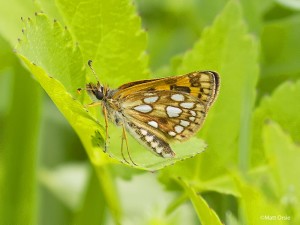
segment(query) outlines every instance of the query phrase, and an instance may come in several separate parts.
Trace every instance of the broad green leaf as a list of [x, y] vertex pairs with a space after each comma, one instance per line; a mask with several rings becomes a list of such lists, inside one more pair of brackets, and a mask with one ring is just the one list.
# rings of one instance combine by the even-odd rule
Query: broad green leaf
[[[97, 146], [103, 147], [103, 127], [97, 122], [95, 118], [99, 113], [99, 107], [94, 107], [94, 114], [87, 112], [83, 105], [81, 105], [77, 99], [79, 97], [75, 90], [84, 83], [85, 71], [82, 65], [82, 58], [78, 46], [75, 46], [68, 31], [62, 28], [58, 22], [54, 21], [52, 26], [45, 15], [41, 14], [36, 16], [36, 21], [31, 19], [25, 22], [26, 26], [24, 33], [24, 37], [20, 42], [17, 52], [31, 70], [31, 71], [67, 119], [78, 134], [86, 149], [92, 161], [97, 165], [103, 164], [107, 158]], [[164, 159], [152, 154], [146, 150], [139, 144], [129, 136], [129, 148], [135, 163], [141, 168], [149, 170], [155, 170], [172, 164], [183, 159], [191, 157], [203, 151], [206, 145], [200, 140], [180, 145], [180, 144], [173, 146], [178, 156], [174, 159]], [[115, 127], [114, 125], [110, 124], [109, 133], [112, 141], [109, 148], [109, 155], [114, 158], [120, 161], [124, 161], [121, 151], [121, 129]], [[123, 147], [123, 152], [128, 150]], [[67, 46], [62, 49], [61, 46]], [[187, 150], [182, 151], [183, 148]], [[95, 110], [98, 110], [97, 114]]]
[[31, 19], [29, 18], [24, 21], [25, 26], [24, 33], [24, 38], [21, 38], [18, 48], [18, 52], [27, 57], [30, 62], [44, 69], [49, 76], [59, 80], [66, 89], [75, 98], [79, 96], [76, 91], [85, 81], [85, 77], [84, 75], [85, 69], [83, 65], [82, 57], [78, 47], [72, 40], [68, 30], [62, 28], [60, 24], [55, 21], [50, 25], [50, 24], [47, 18], [44, 14], [36, 14], [35, 19]]
[[299, 130], [300, 122], [300, 115], [297, 113], [300, 109], [299, 101], [300, 95], [300, 81], [294, 83], [290, 82], [286, 82], [281, 85], [276, 89], [272, 95], [267, 97], [263, 98], [259, 107], [255, 110], [255, 114], [253, 122], [253, 144], [254, 150], [253, 148], [252, 156], [253, 164], [261, 163], [264, 158], [264, 153], [262, 145], [262, 129], [265, 122], [269, 119], [276, 121], [281, 127], [289, 133], [294, 141], [299, 142], [300, 140], [300, 134]]
[[[195, 186], [199, 187], [198, 191], [204, 192], [207, 191], [213, 191], [221, 193], [230, 195], [239, 196], [239, 192], [237, 190], [235, 185], [232, 181], [232, 177], [229, 173], [225, 175], [216, 177], [215, 179], [211, 179], [206, 181], [198, 181], [194, 182]], [[246, 175], [249, 179], [256, 180], [260, 180], [264, 178], [269, 171], [269, 170], [266, 166], [262, 166], [260, 167], [256, 167], [248, 171]]]
[[183, 188], [188, 195], [192, 203], [200, 221], [202, 225], [222, 225], [222, 223], [213, 209], [211, 209], [203, 198], [199, 195], [197, 195], [196, 190], [192, 187], [188, 185], [185, 181], [179, 178], [178, 177], [177, 181]]
[[299, 14], [285, 19], [277, 20], [265, 24], [262, 31], [262, 52], [263, 56], [262, 73], [262, 77], [259, 83], [259, 88], [262, 93], [269, 93], [274, 89], [282, 82], [288, 80], [295, 80], [300, 78], [300, 67], [299, 63], [300, 51], [300, 47], [298, 41], [300, 38], [300, 31], [298, 28], [300, 25], [300, 15]]
[[[282, 204], [287, 208], [292, 209], [292, 213], [296, 214], [296, 215], [292, 215], [294, 224], [300, 223], [300, 215], [299, 211], [300, 207], [299, 201], [300, 199], [300, 183], [299, 179], [295, 179], [299, 173], [300, 149], [299, 145], [296, 145], [288, 134], [284, 132], [282, 128], [278, 124], [273, 122], [269, 122], [263, 126], [263, 142], [265, 151], [270, 162], [274, 178], [276, 181], [276, 188], [278, 192], [279, 198]], [[296, 221], [296, 216], [297, 214], [297, 221]]]
[[270, 0], [266, 1], [255, 0], [249, 1], [245, 0], [241, 0], [240, 2], [242, 6], [244, 16], [250, 31], [255, 33], [259, 32], [261, 24], [262, 16], [262, 9], [269, 1], [270, 3]]
[[[79, 51], [73, 44], [68, 33], [64, 34], [62, 28], [55, 22], [52, 28], [45, 15], [37, 15], [36, 21], [30, 20], [26, 25], [26, 29], [24, 39], [22, 39], [17, 49], [17, 53], [27, 66], [41, 85], [49, 95], [76, 131], [84, 144], [91, 159], [97, 166], [105, 162], [105, 156], [99, 148], [96, 143], [92, 142], [95, 138], [102, 138], [97, 134], [103, 132], [102, 128], [98, 123], [83, 107], [78, 100], [75, 99], [76, 95], [75, 92], [78, 86], [77, 82], [85, 78]], [[63, 49], [57, 46], [67, 46]], [[73, 92], [73, 96], [67, 92]]]
[[[102, 82], [107, 82], [112, 85], [124, 83], [124, 82], [144, 78], [146, 73], [147, 59], [144, 54], [146, 43], [146, 35], [140, 27], [140, 20], [136, 15], [134, 8], [129, 1], [122, 0], [116, 8], [114, 1], [93, 2], [95, 1], [83, 2], [79, 1], [71, 4], [63, 0], [59, 0], [58, 3], [72, 32], [81, 46], [85, 59], [93, 59], [95, 64], [95, 69], [99, 75]], [[157, 157], [146, 150], [129, 136], [129, 146], [131, 158], [141, 168], [152, 170], [159, 169], [183, 159], [191, 157], [203, 151], [206, 145], [200, 140], [196, 142], [191, 142], [186, 145], [176, 145], [173, 147], [177, 154], [176, 159], [165, 159]], [[114, 125], [110, 124], [109, 133], [111, 141], [109, 149], [109, 153], [113, 158], [117, 158], [121, 161], [124, 161], [121, 151], [121, 129], [114, 128]], [[123, 153], [127, 158], [127, 162], [130, 162], [128, 154], [123, 145]], [[187, 148], [183, 152], [181, 148]]]
[[[15, 62], [11, 65], [13, 69], [11, 74], [13, 83], [10, 88], [12, 90], [9, 107], [6, 113], [0, 116], [6, 116], [2, 118], [0, 135], [1, 140], [0, 147], [0, 171], [0, 224], [35, 224], [36, 220], [36, 190], [37, 186], [36, 177], [36, 164], [39, 132], [41, 96], [41, 92], [38, 86], [29, 76], [28, 72], [22, 68], [20, 64]], [[30, 98], [30, 104], [28, 101]]]
[[[247, 29], [242, 19], [241, 8], [239, 4], [235, 1], [230, 1], [222, 12], [217, 18], [212, 27], [207, 29], [203, 32], [201, 40], [197, 42], [193, 50], [185, 55], [179, 71], [197, 70], [200, 68], [206, 70], [215, 70], [220, 74], [221, 84], [219, 96], [208, 115], [200, 135], [209, 144], [209, 149], [204, 157], [200, 157], [202, 163], [197, 163], [197, 170], [200, 174], [194, 173], [195, 177], [198, 175], [205, 179], [211, 177], [224, 171], [222, 167], [233, 163], [240, 166], [242, 169], [246, 169], [250, 145], [251, 129], [251, 113], [255, 98], [255, 87], [258, 76], [258, 62], [257, 54], [258, 50], [257, 45], [253, 38], [247, 34]], [[213, 164], [215, 169], [207, 170]]]
[[178, 69], [178, 73], [185, 73], [189, 71], [200, 70], [212, 70], [217, 71], [220, 75], [221, 83], [219, 96], [214, 104], [208, 113], [207, 118], [202, 129], [198, 135], [207, 142], [208, 147], [205, 153], [172, 168], [166, 171], [169, 175], [173, 174], [181, 176], [191, 182], [195, 182], [199, 181], [199, 185], [204, 181], [226, 174], [226, 168], [232, 166], [240, 166], [241, 169], [246, 170], [248, 166], [248, 161], [250, 146], [252, 109], [255, 97], [255, 87], [258, 76], [257, 50], [257, 45], [253, 38], [247, 34], [247, 30], [242, 18], [241, 8], [237, 1], [230, 1], [219, 16], [216, 19], [212, 26], [204, 30], [200, 40], [196, 43], [193, 49], [184, 56], [182, 63]]
[[51, 98], [70, 123], [79, 136], [89, 156], [91, 161], [99, 172], [97, 174], [100, 179], [107, 179], [102, 185], [109, 186], [109, 190], [106, 190], [106, 198], [108, 198], [110, 208], [116, 221], [119, 221], [119, 210], [118, 201], [110, 200], [111, 196], [116, 196], [113, 186], [110, 182], [109, 175], [102, 173], [101, 167], [110, 161], [107, 155], [102, 152], [103, 144], [103, 128], [86, 110], [80, 102], [76, 99], [77, 95], [75, 93], [78, 86], [78, 82], [84, 80], [84, 70], [82, 64], [82, 59], [78, 47], [75, 47], [67, 30], [63, 30], [60, 25], [55, 21], [51, 27], [46, 15], [37, 15], [35, 20], [31, 19], [26, 23], [24, 35], [17, 49], [18, 55]]
[[[91, 161], [96, 168], [98, 177], [99, 179], [103, 180], [102, 185], [110, 189], [107, 190], [104, 188], [106, 192], [105, 195], [113, 214], [116, 221], [119, 221], [120, 215], [118, 203], [115, 198], [116, 194], [108, 174], [103, 172], [104, 168], [102, 168], [105, 164], [109, 163], [110, 160], [107, 155], [102, 152], [103, 142], [102, 135], [101, 137], [102, 128], [95, 119], [88, 114], [88, 113], [77, 100], [76, 100], [68, 93], [67, 93], [62, 84], [53, 78], [49, 77], [42, 69], [28, 61], [24, 56], [20, 55], [19, 56], [42, 86], [45, 90], [52, 98], [55, 104], [61, 107], [58, 107], [70, 123], [73, 128], [77, 133], [86, 149]], [[109, 198], [113, 197], [113, 199]]]
[[181, 161], [185, 159], [191, 158], [200, 153], [204, 151], [207, 145], [201, 139], [194, 137], [188, 141], [183, 143], [171, 143], [170, 145], [176, 154], [175, 158], [163, 158], [155, 155], [147, 149], [141, 146], [131, 135], [127, 135], [129, 152], [123, 144], [123, 150], [124, 158], [122, 157], [121, 144], [122, 143], [120, 129], [119, 127], [116, 127], [112, 124], [110, 124], [109, 129], [109, 133], [110, 135], [108, 153], [109, 155], [120, 160], [121, 162], [126, 163], [125, 160], [129, 163], [133, 163], [130, 161], [129, 154], [132, 159], [134, 164], [135, 162], [138, 168], [144, 169], [152, 171], [158, 170], [165, 167]]
[[147, 77], [147, 57], [145, 53], [146, 45], [146, 34], [141, 28], [141, 21], [135, 12], [135, 8], [130, 0], [112, 0], [108, 1], [80, 0], [71, 1], [65, 0], [57, 0], [58, 6], [71, 32], [80, 46], [85, 61], [94, 60], [94, 68], [98, 75], [102, 83], [109, 84], [115, 88], [123, 83]]

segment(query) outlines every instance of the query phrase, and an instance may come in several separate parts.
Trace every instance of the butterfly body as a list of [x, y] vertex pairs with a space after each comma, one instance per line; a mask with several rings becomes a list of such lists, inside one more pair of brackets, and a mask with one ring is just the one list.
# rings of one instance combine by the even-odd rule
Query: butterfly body
[[114, 90], [101, 85], [99, 82], [96, 84], [89, 83], [86, 88], [89, 94], [96, 100], [101, 102], [104, 115], [111, 121], [118, 126], [123, 126], [123, 130], [127, 130], [133, 137], [152, 152], [162, 157], [166, 158], [176, 156], [169, 144], [174, 141], [183, 141], [187, 140], [199, 130], [203, 123], [209, 108], [216, 98], [219, 90], [219, 75], [211, 71], [203, 71], [201, 72], [194, 72], [179, 76], [158, 79], [137, 81], [125, 84]]

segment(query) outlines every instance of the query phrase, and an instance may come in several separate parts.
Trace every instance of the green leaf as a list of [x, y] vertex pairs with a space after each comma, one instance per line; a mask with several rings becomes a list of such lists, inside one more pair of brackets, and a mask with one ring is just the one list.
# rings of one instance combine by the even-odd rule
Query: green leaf
[[185, 159], [191, 158], [200, 153], [204, 151], [207, 145], [201, 139], [194, 137], [188, 141], [183, 143], [171, 143], [170, 145], [172, 149], [176, 154], [175, 158], [163, 158], [158, 156], [141, 146], [141, 144], [135, 140], [131, 135], [127, 135], [128, 142], [129, 154], [125, 146], [123, 146], [123, 150], [124, 158], [122, 157], [121, 144], [122, 141], [120, 137], [121, 137], [120, 128], [116, 127], [111, 123], [109, 127], [110, 140], [109, 149], [108, 151], [111, 156], [118, 159], [124, 163], [124, 160], [126, 160], [130, 163], [129, 155], [137, 165], [136, 167], [139, 168], [152, 171], [158, 170], [160, 169], [181, 161]]
[[[147, 73], [147, 58], [144, 53], [146, 46], [146, 35], [143, 31], [140, 26], [141, 21], [134, 11], [134, 8], [130, 1], [76, 1], [71, 3], [64, 0], [58, 0], [57, 2], [60, 9], [70, 30], [75, 37], [80, 46], [83, 53], [84, 60], [92, 59], [94, 68], [103, 83], [111, 85], [121, 84], [127, 81], [144, 78]], [[120, 154], [120, 141], [114, 142], [109, 147], [118, 154], [111, 153], [112, 157], [117, 157], [120, 161], [123, 160]], [[121, 135], [120, 130], [112, 128], [114, 125], [110, 124], [111, 129], [109, 130], [110, 136], [115, 136], [119, 141]], [[138, 159], [135, 159], [136, 163], [140, 164]], [[86, 85], [83, 82], [79, 87]], [[139, 148], [134, 145], [134, 149]]]
[[[197, 190], [203, 192], [208, 191], [213, 191], [225, 194], [230, 195], [238, 196], [239, 194], [238, 189], [237, 191], [236, 186], [232, 181], [232, 177], [229, 173], [225, 175], [216, 177], [215, 179], [211, 179], [206, 181], [197, 181], [194, 183], [196, 186], [202, 188]], [[246, 175], [249, 179], [258, 180], [260, 180], [264, 178], [269, 171], [267, 167], [268, 166], [260, 166], [262, 167], [257, 167], [250, 170], [248, 172]]]
[[300, 140], [299, 130], [300, 124], [300, 115], [296, 113], [300, 110], [299, 100], [300, 96], [300, 81], [294, 83], [290, 82], [286, 82], [281, 85], [276, 89], [272, 95], [267, 97], [263, 98], [259, 107], [255, 111], [253, 123], [253, 132], [254, 136], [253, 141], [253, 149], [252, 156], [253, 164], [258, 164], [262, 162], [262, 159], [265, 159], [264, 154], [263, 148], [262, 133], [262, 129], [266, 120], [270, 119], [276, 121], [283, 129], [289, 133], [294, 141], [299, 142]]
[[[248, 35], [246, 27], [242, 20], [241, 7], [236, 1], [230, 1], [216, 20], [212, 28], [207, 29], [203, 32], [201, 40], [196, 44], [193, 51], [187, 53], [179, 70], [183, 72], [189, 70], [197, 70], [200, 65], [203, 69], [219, 71], [221, 82], [220, 92], [216, 102], [208, 114], [207, 119], [200, 134], [203, 139], [208, 142], [209, 148], [206, 156], [201, 158], [200, 171], [206, 171], [202, 175], [204, 179], [224, 171], [222, 167], [233, 163], [240, 164], [241, 169], [246, 169], [251, 136], [250, 129], [251, 113], [255, 98], [255, 87], [258, 76], [258, 56], [257, 58], [258, 46], [252, 37]], [[213, 164], [217, 167], [216, 163], [220, 166], [220, 170], [211, 170], [207, 172], [206, 168]]]
[[[264, 148], [271, 165], [273, 176], [276, 181], [276, 187], [279, 197], [279, 198], [285, 207], [293, 208], [293, 213], [297, 213], [298, 223], [300, 222], [300, 214], [299, 212], [300, 206], [299, 202], [300, 198], [300, 183], [299, 179], [295, 179], [298, 175], [299, 168], [300, 154], [300, 146], [295, 144], [290, 136], [286, 133], [283, 130], [276, 122], [270, 122], [265, 124], [263, 128], [263, 138]], [[295, 220], [296, 216], [292, 215], [295, 224], [298, 224]]]
[[[36, 14], [35, 21], [29, 18], [24, 22], [25, 26], [24, 32], [24, 36], [21, 40], [18, 47], [18, 52], [27, 57], [30, 62], [35, 64], [42, 68], [47, 72], [48, 76], [52, 77], [58, 80], [63, 84], [67, 91], [73, 95], [73, 97], [78, 97], [76, 90], [85, 83], [84, 69], [81, 54], [78, 47], [74, 43], [69, 33], [66, 29], [63, 29], [59, 23], [55, 21], [51, 25], [45, 15], [41, 14], [40, 15]], [[64, 45], [64, 48], [60, 47]]]
[[[17, 49], [17, 53], [44, 89], [49, 95], [67, 119], [78, 134], [94, 164], [99, 165], [106, 162], [105, 156], [94, 141], [98, 138], [101, 138], [100, 133], [103, 132], [103, 129], [98, 123], [83, 107], [78, 100], [74, 99], [76, 89], [79, 87], [77, 83], [84, 78], [84, 73], [78, 48], [74, 47], [69, 35], [67, 31], [63, 31], [61, 27], [55, 22], [52, 28], [45, 15], [37, 15], [35, 21], [31, 20], [26, 23], [26, 29], [24, 38], [20, 43]], [[55, 48], [49, 51], [51, 42]], [[63, 49], [57, 46], [67, 46]], [[73, 97], [69, 92], [73, 93]]]
[[[102, 152], [103, 140], [101, 135], [102, 129], [94, 118], [89, 115], [78, 101], [74, 100], [70, 94], [66, 92], [63, 86], [58, 81], [53, 78], [47, 76], [43, 70], [30, 62], [26, 58], [21, 55], [19, 56], [27, 66], [45, 90], [52, 98], [55, 104], [58, 105], [61, 111], [65, 116], [77, 133], [86, 149], [91, 161], [97, 170], [97, 174], [99, 179], [104, 179], [102, 185], [106, 185], [104, 186], [110, 189], [106, 190], [105, 188], [106, 193], [107, 201], [109, 201], [109, 206], [113, 214], [116, 221], [119, 221], [120, 214], [119, 209], [118, 202], [115, 198], [116, 194], [114, 191], [113, 185], [110, 179], [108, 174], [103, 174], [101, 167], [109, 162], [110, 160], [107, 155]], [[109, 198], [114, 197], [111, 199]]]
[[195, 209], [199, 219], [203, 225], [212, 225], [210, 224], [217, 225], [222, 225], [222, 223], [215, 212], [211, 209], [203, 198], [199, 195], [198, 196], [194, 188], [188, 185], [186, 182], [179, 178], [177, 181], [183, 188], [188, 195]]
[[300, 25], [300, 14], [293, 16], [286, 19], [276, 20], [265, 25], [262, 31], [262, 38], [261, 36], [262, 44], [263, 57], [262, 72], [262, 78], [259, 84], [259, 88], [262, 93], [268, 93], [275, 89], [278, 85], [284, 81], [289, 80], [294, 80], [299, 78], [300, 70], [299, 60], [300, 54], [300, 47], [298, 41], [300, 38], [300, 31], [298, 28]]
[[[104, 131], [95, 118], [99, 113], [99, 107], [94, 107], [90, 113], [86, 112], [83, 106], [75, 99], [79, 97], [75, 93], [77, 88], [84, 84], [84, 68], [82, 65], [82, 58], [78, 47], [73, 44], [72, 39], [68, 31], [64, 29], [56, 22], [51, 26], [45, 15], [37, 15], [36, 21], [30, 20], [26, 22], [25, 37], [20, 43], [17, 52], [31, 70], [46, 91], [67, 119], [78, 134], [89, 154], [92, 161], [96, 160], [96, 165], [100, 161], [105, 162], [107, 158], [103, 154], [97, 147], [98, 145], [103, 148], [104, 143], [103, 136]], [[200, 140], [195, 139], [186, 144], [180, 144], [172, 146], [177, 153], [177, 157], [173, 159], [166, 159], [159, 157], [147, 151], [131, 137], [128, 136], [130, 153], [138, 167], [149, 170], [155, 170], [173, 164], [178, 161], [191, 157], [203, 151], [206, 145]], [[124, 161], [121, 151], [121, 129], [114, 126], [113, 124], [109, 124], [109, 134], [112, 141], [109, 147], [109, 155], [114, 158], [120, 161]], [[127, 149], [123, 149], [127, 158]], [[64, 49], [59, 46], [66, 46]], [[183, 147], [186, 150], [182, 151]]]
[[113, 86], [122, 84], [130, 81], [147, 77], [148, 73], [147, 68], [148, 59], [145, 53], [147, 39], [146, 34], [141, 28], [141, 19], [136, 15], [135, 8], [130, 0], [92, 1], [94, 0], [77, 0], [73, 1], [63, 0], [57, 0], [58, 6], [71, 32], [81, 47], [83, 57], [85, 61], [94, 60], [94, 68], [100, 78], [102, 83], [108, 83]]
[[230, 1], [219, 16], [216, 19], [212, 27], [205, 29], [200, 39], [195, 45], [193, 49], [184, 56], [182, 63], [178, 69], [178, 73], [184, 73], [195, 70], [215, 70], [220, 74], [221, 84], [219, 96], [214, 104], [208, 113], [207, 118], [201, 131], [199, 136], [209, 144], [206, 153], [166, 170], [168, 175], [175, 174], [182, 177], [191, 182], [199, 182], [200, 185], [204, 181], [226, 174], [226, 168], [234, 165], [239, 166], [242, 170], [246, 170], [248, 166], [248, 160], [250, 148], [252, 110], [255, 98], [255, 87], [258, 76], [258, 70], [257, 55], [258, 51], [256, 42], [247, 34], [247, 30], [242, 17], [241, 8], [237, 1]]
[[114, 217], [115, 221], [119, 221], [119, 211], [118, 201], [114, 198], [110, 200], [111, 196], [116, 196], [108, 174], [103, 175], [101, 167], [111, 161], [107, 155], [102, 152], [103, 144], [103, 128], [90, 113], [89, 114], [79, 101], [74, 97], [76, 90], [84, 79], [84, 70], [82, 64], [82, 59], [78, 47], [75, 47], [67, 30], [63, 30], [60, 25], [55, 21], [52, 27], [45, 15], [37, 15], [35, 20], [31, 19], [25, 23], [26, 27], [23, 38], [17, 49], [18, 55], [51, 98], [70, 123], [79, 136], [93, 164], [97, 169], [99, 178], [107, 180], [102, 185], [108, 186], [110, 190], [106, 190], [106, 195], [109, 206]]

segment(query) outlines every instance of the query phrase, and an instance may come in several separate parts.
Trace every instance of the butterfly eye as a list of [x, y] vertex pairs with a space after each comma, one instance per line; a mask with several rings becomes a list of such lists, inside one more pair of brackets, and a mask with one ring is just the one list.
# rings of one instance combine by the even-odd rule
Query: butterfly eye
[[93, 93], [98, 100], [103, 100], [104, 95], [103, 92], [102, 92], [98, 90], [94, 91], [93, 92]]

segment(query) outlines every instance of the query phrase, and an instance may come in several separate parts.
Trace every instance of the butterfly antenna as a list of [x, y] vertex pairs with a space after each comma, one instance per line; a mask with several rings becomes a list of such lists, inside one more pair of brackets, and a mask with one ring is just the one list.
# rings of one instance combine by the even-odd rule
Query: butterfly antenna
[[92, 71], [92, 73], [93, 73], [95, 77], [97, 82], [100, 83], [97, 75], [94, 70], [92, 66], [93, 61], [92, 60], [88, 60], [88, 65]]

